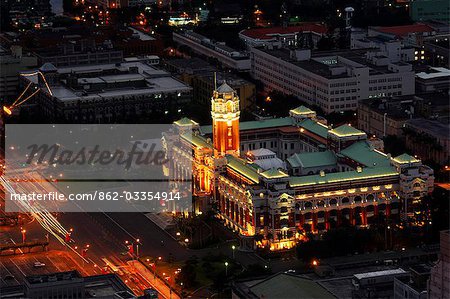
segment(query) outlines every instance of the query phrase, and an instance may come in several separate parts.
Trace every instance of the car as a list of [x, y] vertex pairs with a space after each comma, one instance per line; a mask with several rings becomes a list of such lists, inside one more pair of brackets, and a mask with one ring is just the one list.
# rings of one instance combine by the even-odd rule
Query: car
[[3, 278], [6, 282], [6, 280], [12, 280], [16, 278], [12, 275], [7, 275]]
[[36, 268], [39, 268], [47, 266], [45, 265], [47, 264], [37, 261], [39, 262], [36, 262], [32, 265]]

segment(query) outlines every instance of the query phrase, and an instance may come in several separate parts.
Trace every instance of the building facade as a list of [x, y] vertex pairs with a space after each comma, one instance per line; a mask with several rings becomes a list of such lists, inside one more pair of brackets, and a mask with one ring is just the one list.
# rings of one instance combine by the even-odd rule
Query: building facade
[[415, 0], [411, 1], [410, 14], [411, 18], [415, 21], [424, 21], [433, 20], [440, 21], [448, 23], [450, 22], [450, 5], [448, 1], [444, 0]]
[[310, 50], [299, 50], [291, 51], [283, 49], [268, 50], [264, 49], [252, 48], [251, 52], [252, 74], [254, 78], [261, 81], [265, 86], [266, 90], [276, 90], [286, 94], [294, 96], [310, 104], [318, 106], [326, 113], [337, 112], [347, 110], [356, 110], [358, 101], [367, 98], [414, 94], [414, 73], [411, 65], [403, 62], [391, 62], [388, 57], [380, 56], [367, 56], [367, 51], [361, 50], [321, 53], [312, 56]]
[[13, 46], [10, 52], [2, 49], [0, 56], [0, 98], [5, 101], [9, 101], [16, 97], [18, 93], [19, 83], [19, 73], [23, 71], [37, 67], [37, 60], [35, 56], [27, 55], [23, 55], [21, 47], [17, 46]]
[[305, 23], [297, 26], [262, 28], [257, 28], [245, 29], [239, 32], [239, 38], [245, 43], [248, 48], [255, 47], [277, 46], [286, 47], [303, 47], [316, 48], [318, 42], [328, 31], [325, 25], [318, 23]]
[[136, 121], [152, 115], [158, 117], [166, 115], [172, 116], [182, 112], [184, 108], [192, 99], [192, 89], [166, 72], [154, 67], [143, 58], [130, 62], [114, 64], [93, 65], [62, 68], [58, 68], [48, 63], [43, 65], [38, 71], [22, 73], [22, 78], [24, 87], [31, 83], [31, 88], [40, 89], [33, 100], [36, 105], [36, 110], [42, 116], [54, 121], [93, 123], [103, 123], [120, 122], [125, 120]]
[[435, 266], [431, 271], [431, 276], [428, 287], [428, 298], [433, 299], [446, 299], [450, 298], [450, 231], [442, 231], [440, 234], [440, 254], [438, 262]]
[[[404, 219], [414, 216], [414, 210], [422, 197], [432, 191], [434, 178], [432, 169], [422, 164], [420, 160], [405, 154], [394, 158], [375, 149], [365, 133], [348, 125], [332, 128], [319, 122], [315, 112], [303, 106], [291, 110], [289, 117], [256, 121], [240, 122], [236, 109], [238, 100], [235, 91], [223, 84], [215, 91], [211, 101], [213, 126], [201, 126], [186, 118], [174, 123], [174, 132], [165, 134], [167, 157], [172, 161], [168, 172], [176, 173], [184, 170], [184, 165], [193, 165], [194, 212], [198, 213], [204, 209], [213, 208], [226, 225], [240, 234], [243, 248], [253, 249], [255, 245], [276, 250], [290, 249], [304, 237], [304, 232], [319, 232], [345, 223], [364, 227], [376, 222], [381, 214], [395, 221], [402, 213]], [[286, 159], [290, 164], [297, 160], [301, 166], [308, 162], [308, 169], [313, 169], [312, 173], [294, 173], [286, 168]], [[317, 156], [314, 160], [300, 154], [313, 151]], [[193, 134], [185, 129], [193, 129]], [[329, 163], [323, 163], [325, 157]]]

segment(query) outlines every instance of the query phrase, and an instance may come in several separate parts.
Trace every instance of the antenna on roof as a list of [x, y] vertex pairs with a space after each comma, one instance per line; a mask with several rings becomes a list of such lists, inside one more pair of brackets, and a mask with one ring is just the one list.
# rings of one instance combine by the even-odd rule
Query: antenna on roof
[[214, 74], [214, 90], [217, 90], [217, 75], [215, 71]]

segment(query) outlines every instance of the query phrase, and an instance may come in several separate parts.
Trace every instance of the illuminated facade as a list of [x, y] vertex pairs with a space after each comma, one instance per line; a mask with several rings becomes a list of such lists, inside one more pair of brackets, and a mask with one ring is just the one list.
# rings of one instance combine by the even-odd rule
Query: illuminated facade
[[[343, 125], [336, 128], [329, 127], [319, 119], [314, 111], [302, 106], [290, 111], [289, 117], [239, 123], [238, 98], [223, 84], [213, 95], [212, 104], [213, 126], [201, 126], [186, 118], [175, 122], [173, 132], [166, 135], [168, 157], [172, 160], [171, 171], [180, 171], [184, 166], [192, 162], [195, 200], [195, 213], [212, 208], [216, 210], [219, 218], [233, 230], [239, 232], [242, 247], [266, 246], [273, 250], [291, 249], [302, 237], [306, 231], [319, 232], [345, 223], [364, 227], [386, 218], [395, 221], [399, 219], [413, 216], [416, 205], [422, 197], [432, 191], [434, 179], [433, 171], [419, 160], [406, 154], [394, 158], [378, 150], [365, 133], [349, 125]], [[226, 88], [225, 94], [219, 91]], [[238, 130], [240, 136], [234, 135]]]

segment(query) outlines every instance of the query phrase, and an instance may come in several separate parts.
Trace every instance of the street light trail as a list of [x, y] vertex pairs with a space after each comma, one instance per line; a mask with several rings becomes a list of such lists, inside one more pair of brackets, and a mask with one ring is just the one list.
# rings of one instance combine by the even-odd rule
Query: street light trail
[[[18, 201], [23, 209], [24, 211], [28, 211], [32, 216], [46, 231], [52, 235], [62, 244], [67, 247], [87, 263], [91, 262], [85, 258], [68, 244], [63, 237], [58, 234], [65, 236], [68, 232], [55, 218], [52, 214], [41, 207], [37, 208], [26, 201]], [[4, 177], [0, 177], [0, 179], [5, 189], [9, 191], [12, 194], [16, 194], [15, 189], [11, 185]]]

